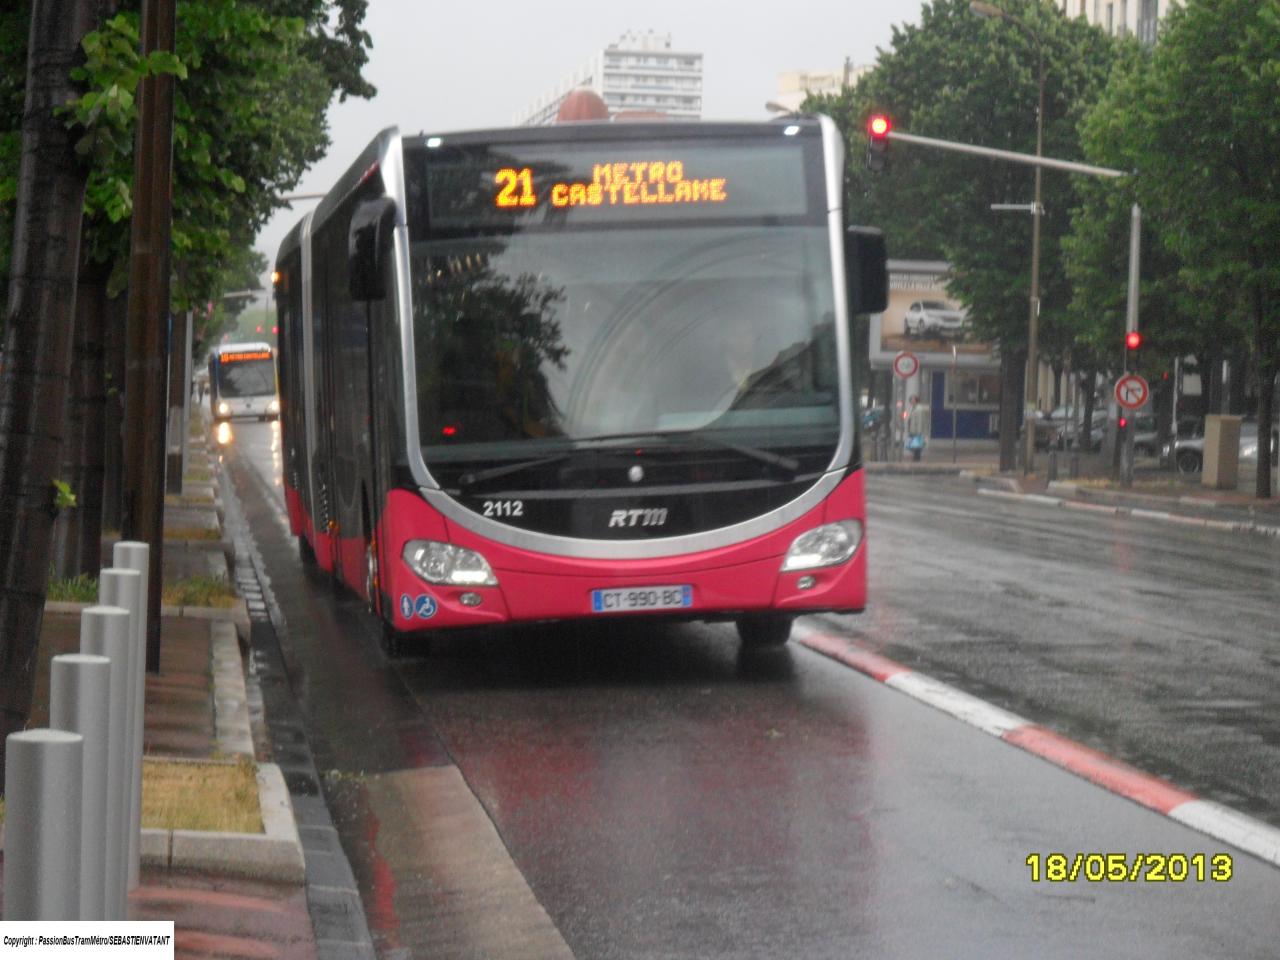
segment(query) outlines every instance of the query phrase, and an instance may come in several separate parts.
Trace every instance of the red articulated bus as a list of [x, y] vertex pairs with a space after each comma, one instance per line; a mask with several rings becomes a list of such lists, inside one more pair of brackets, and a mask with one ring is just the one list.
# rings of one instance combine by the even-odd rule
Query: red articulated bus
[[469, 626], [623, 616], [735, 621], [744, 644], [785, 643], [796, 614], [863, 609], [866, 598], [863, 473], [855, 408], [853, 315], [884, 309], [885, 249], [878, 231], [844, 225], [842, 139], [828, 117], [795, 117], [768, 123], [592, 123], [435, 135], [381, 134], [281, 246], [276, 266], [284, 481], [290, 522], [303, 554], [367, 601], [393, 650], [404, 636]]

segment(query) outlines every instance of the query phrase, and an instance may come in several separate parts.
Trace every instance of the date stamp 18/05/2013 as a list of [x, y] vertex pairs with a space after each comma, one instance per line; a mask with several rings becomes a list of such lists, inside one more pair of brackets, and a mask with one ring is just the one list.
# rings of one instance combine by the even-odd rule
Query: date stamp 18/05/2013
[[1232, 855], [1225, 853], [1210, 854], [1200, 853], [1076, 853], [1072, 855], [1052, 851], [1046, 854], [1030, 853], [1025, 860], [1032, 882], [1077, 882], [1082, 880], [1090, 883], [1145, 882], [1226, 882], [1231, 879], [1233, 870]]

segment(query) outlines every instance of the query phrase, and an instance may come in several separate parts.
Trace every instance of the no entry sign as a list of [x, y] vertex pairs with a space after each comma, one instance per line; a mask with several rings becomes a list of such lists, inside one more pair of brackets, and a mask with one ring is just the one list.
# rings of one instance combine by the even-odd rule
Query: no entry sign
[[1136, 374], [1127, 374], [1118, 380], [1115, 387], [1115, 397], [1118, 404], [1125, 409], [1132, 410], [1138, 409], [1145, 404], [1149, 396], [1149, 387], [1144, 378]]

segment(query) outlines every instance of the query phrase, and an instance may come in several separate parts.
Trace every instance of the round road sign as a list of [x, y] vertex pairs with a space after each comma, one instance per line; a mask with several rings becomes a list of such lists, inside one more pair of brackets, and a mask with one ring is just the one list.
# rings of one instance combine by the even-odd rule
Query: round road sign
[[1118, 404], [1125, 409], [1132, 410], [1138, 409], [1146, 403], [1149, 396], [1149, 387], [1144, 378], [1137, 374], [1126, 374], [1117, 381], [1114, 393]]
[[908, 351], [902, 351], [895, 356], [893, 363], [893, 368], [896, 375], [904, 379], [911, 377], [919, 370], [919, 361], [915, 354]]

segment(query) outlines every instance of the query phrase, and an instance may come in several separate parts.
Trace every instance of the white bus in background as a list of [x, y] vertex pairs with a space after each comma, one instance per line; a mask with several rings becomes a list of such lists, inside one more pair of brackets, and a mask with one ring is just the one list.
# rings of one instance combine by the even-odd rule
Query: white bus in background
[[211, 408], [215, 421], [252, 417], [262, 420], [279, 418], [278, 387], [274, 348], [266, 343], [231, 343], [213, 347], [209, 357], [209, 383]]

